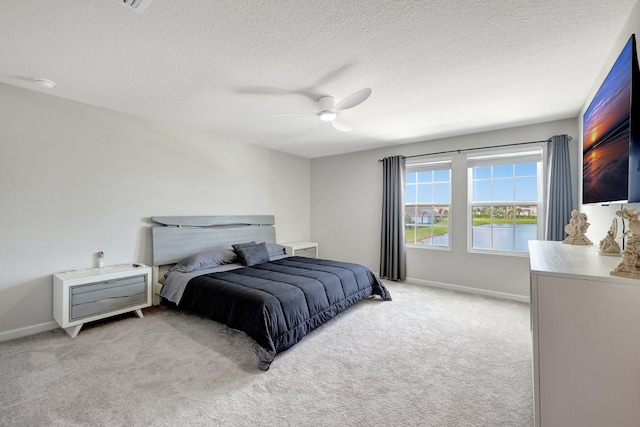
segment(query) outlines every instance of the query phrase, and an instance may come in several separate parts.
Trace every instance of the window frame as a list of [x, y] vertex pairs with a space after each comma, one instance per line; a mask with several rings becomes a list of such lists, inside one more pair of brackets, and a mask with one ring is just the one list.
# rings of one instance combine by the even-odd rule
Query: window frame
[[[427, 161], [417, 161], [406, 164], [405, 179], [406, 181], [407, 174], [413, 172], [445, 170], [449, 172], [449, 180], [447, 182], [449, 186], [449, 203], [439, 203], [433, 202], [429, 204], [433, 207], [446, 205], [448, 210], [448, 243], [446, 246], [440, 245], [428, 245], [417, 243], [410, 243], [405, 240], [405, 248], [412, 248], [451, 251], [452, 243], [452, 228], [453, 184], [453, 171], [452, 164], [453, 162], [451, 157], [442, 157], [438, 158], [431, 158]], [[417, 208], [420, 204], [417, 199], [411, 204], [406, 202], [406, 196], [407, 182], [405, 182], [405, 199], [404, 208], [405, 212], [408, 207], [413, 206]], [[436, 184], [439, 181], [431, 181]], [[405, 221], [405, 233], [407, 226]]]
[[[504, 206], [537, 205], [536, 239], [540, 240], [544, 239], [545, 219], [545, 193], [546, 147], [543, 143], [517, 148], [500, 148], [467, 154], [467, 252], [472, 253], [525, 257], [529, 256], [528, 248], [524, 251], [473, 248], [473, 233], [474, 207], [481, 206]], [[515, 160], [535, 151], [538, 157], [536, 170], [537, 186], [537, 201], [530, 200], [522, 201], [518, 200], [508, 201], [498, 201], [492, 200], [473, 202], [473, 170], [472, 159], [482, 159], [479, 166], [488, 165], [499, 165], [525, 163], [516, 161], [512, 163], [506, 161], [510, 156]], [[493, 233], [495, 229], [492, 225], [491, 230], [492, 236], [491, 240], [493, 243]], [[495, 162], [491, 163], [491, 158], [495, 158]], [[517, 178], [514, 171], [513, 179]], [[491, 176], [492, 184], [495, 178]], [[513, 191], [515, 192], [515, 185]]]

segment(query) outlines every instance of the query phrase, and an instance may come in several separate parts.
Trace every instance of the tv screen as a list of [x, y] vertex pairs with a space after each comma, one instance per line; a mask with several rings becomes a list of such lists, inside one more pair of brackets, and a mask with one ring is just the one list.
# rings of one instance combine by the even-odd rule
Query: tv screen
[[[636, 159], [632, 167], [634, 173], [630, 175], [630, 155], [633, 151], [637, 158], [640, 147], [630, 148], [633, 142], [632, 133], [632, 123], [633, 77], [637, 74], [638, 64], [635, 43], [635, 35], [632, 35], [585, 112], [583, 119], [583, 204], [622, 202], [630, 201], [637, 196], [629, 197], [630, 182], [633, 176], [640, 177], [635, 172], [638, 167]], [[633, 183], [633, 189], [639, 186]]]
[[640, 69], [638, 55], [634, 36], [632, 36], [632, 67], [633, 71], [632, 82], [631, 107], [631, 116], [630, 129], [631, 133], [630, 140], [629, 182], [629, 194], [628, 201], [631, 203], [640, 203]]

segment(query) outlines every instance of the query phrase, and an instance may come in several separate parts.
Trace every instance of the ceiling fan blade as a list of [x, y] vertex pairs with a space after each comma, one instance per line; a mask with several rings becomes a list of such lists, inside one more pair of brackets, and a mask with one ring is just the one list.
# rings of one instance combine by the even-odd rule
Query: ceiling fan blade
[[338, 119], [334, 119], [331, 123], [332, 123], [333, 127], [338, 130], [344, 132], [349, 132], [353, 129], [352, 128], [351, 126]]
[[365, 88], [349, 96], [343, 100], [336, 104], [332, 111], [336, 112], [347, 109], [355, 107], [363, 102], [371, 95], [372, 91], [370, 88]]

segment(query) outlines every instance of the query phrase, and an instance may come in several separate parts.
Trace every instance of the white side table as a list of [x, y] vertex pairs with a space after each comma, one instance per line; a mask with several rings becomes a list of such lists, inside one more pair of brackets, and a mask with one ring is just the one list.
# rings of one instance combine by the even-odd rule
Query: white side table
[[300, 241], [294, 242], [281, 243], [286, 249], [286, 253], [287, 255], [307, 257], [314, 258], [318, 258], [318, 244], [314, 242], [309, 242]]
[[99, 268], [70, 271], [53, 275], [53, 317], [62, 328], [73, 338], [78, 334], [84, 323], [128, 312], [135, 311], [138, 317], [143, 317], [141, 309], [151, 305], [151, 268], [140, 264], [126, 264]]

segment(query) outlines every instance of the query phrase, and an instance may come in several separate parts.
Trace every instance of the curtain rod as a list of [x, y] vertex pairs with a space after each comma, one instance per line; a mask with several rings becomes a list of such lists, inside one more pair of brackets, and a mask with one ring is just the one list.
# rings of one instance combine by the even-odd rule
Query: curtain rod
[[[463, 152], [493, 148], [497, 148], [513, 146], [550, 142], [552, 138], [546, 139], [548, 140], [531, 141], [499, 145], [479, 147], [463, 149], [451, 150], [431, 153], [417, 154], [419, 155], [403, 156], [406, 158], [411, 158], [427, 156], [444, 154], [457, 153], [459, 154]], [[568, 136], [568, 141], [572, 140], [572, 136]], [[385, 159], [380, 159], [377, 161], [381, 162]]]

